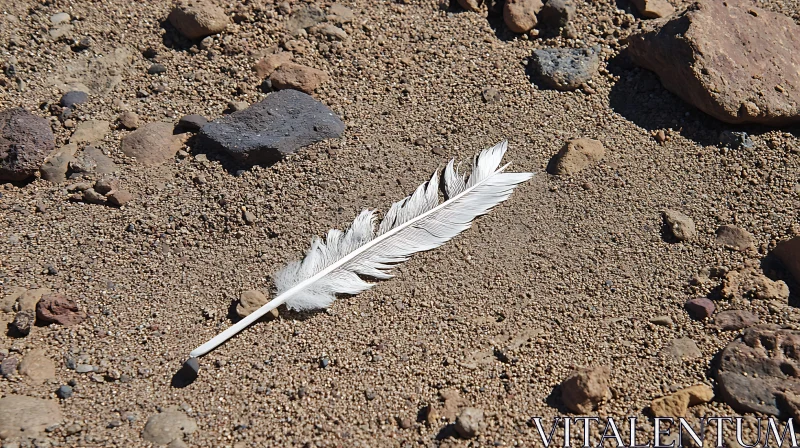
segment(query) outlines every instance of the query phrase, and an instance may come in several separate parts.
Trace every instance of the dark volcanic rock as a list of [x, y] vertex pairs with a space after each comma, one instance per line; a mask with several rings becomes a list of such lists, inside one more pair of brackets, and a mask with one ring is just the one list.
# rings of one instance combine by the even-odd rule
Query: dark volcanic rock
[[203, 126], [198, 135], [200, 146], [207, 150], [225, 152], [249, 164], [273, 163], [285, 155], [295, 152], [300, 148], [325, 139], [339, 137], [344, 130], [344, 124], [328, 107], [304, 93], [294, 90], [285, 90], [269, 94], [266, 99], [252, 105], [248, 108], [217, 119]]
[[85, 92], [76, 90], [67, 92], [60, 98], [60, 106], [67, 107], [71, 108], [77, 104], [82, 104], [88, 102], [88, 94]]
[[630, 56], [635, 63], [657, 74], [666, 88], [684, 100], [717, 119], [730, 123], [758, 123], [777, 126], [792, 123], [800, 123], [800, 59], [800, 27], [789, 17], [761, 9], [742, 0], [703, 0], [693, 4], [683, 13], [647, 23], [644, 30], [628, 39]]
[[586, 82], [592, 79], [599, 67], [599, 46], [590, 48], [568, 49], [556, 48], [538, 49], [534, 50], [531, 60], [533, 74], [546, 86], [560, 90], [572, 90], [576, 89]]
[[722, 350], [717, 375], [721, 396], [725, 402], [738, 412], [758, 412], [771, 415], [788, 416], [786, 410], [782, 408], [782, 402], [787, 394], [792, 395], [800, 394], [800, 332], [788, 329], [780, 329], [774, 325], [759, 325], [747, 329], [741, 338], [730, 343]]
[[54, 137], [49, 122], [45, 119], [34, 115], [21, 108], [14, 108], [0, 111], [0, 181], [22, 181], [34, 175], [39, 169], [45, 159], [54, 149]]

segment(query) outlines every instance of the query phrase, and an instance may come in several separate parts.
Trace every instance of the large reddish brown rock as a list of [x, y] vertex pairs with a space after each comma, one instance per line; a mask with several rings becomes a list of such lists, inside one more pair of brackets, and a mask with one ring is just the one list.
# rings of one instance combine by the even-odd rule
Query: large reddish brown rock
[[46, 157], [53, 151], [55, 143], [49, 122], [45, 119], [32, 114], [21, 108], [14, 108], [0, 111], [0, 181], [21, 181], [33, 176], [43, 163]]
[[737, 412], [757, 412], [772, 415], [791, 416], [792, 410], [787, 408], [787, 400], [800, 393], [800, 332], [789, 329], [781, 329], [774, 325], [767, 324], [751, 327], [745, 331], [741, 339], [729, 343], [721, 352], [718, 370], [716, 375], [722, 399]]
[[87, 317], [84, 312], [79, 310], [75, 301], [61, 294], [53, 293], [42, 297], [36, 305], [36, 315], [38, 320], [45, 323], [55, 323], [67, 326], [73, 325], [81, 322]]
[[565, 405], [574, 412], [584, 414], [596, 409], [599, 403], [610, 398], [611, 394], [609, 387], [610, 368], [603, 366], [601, 367], [577, 369], [561, 383], [562, 398]]
[[310, 95], [321, 85], [329, 81], [329, 75], [323, 71], [291, 62], [284, 62], [269, 76], [273, 87], [278, 90], [289, 89], [293, 89], [301, 91]]
[[683, 13], [646, 23], [644, 30], [628, 38], [630, 56], [635, 63], [657, 74], [667, 89], [711, 116], [728, 123], [756, 123], [777, 126], [800, 122], [800, 27], [789, 17], [761, 9], [746, 0], [702, 0], [693, 4]]

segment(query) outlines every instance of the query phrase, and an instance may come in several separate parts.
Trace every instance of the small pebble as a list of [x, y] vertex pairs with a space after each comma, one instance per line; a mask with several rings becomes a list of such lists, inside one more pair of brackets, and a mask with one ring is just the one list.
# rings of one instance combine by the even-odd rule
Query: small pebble
[[56, 394], [59, 398], [63, 399], [67, 399], [72, 397], [73, 393], [73, 388], [68, 385], [61, 385], [56, 392]]
[[157, 63], [154, 63], [148, 68], [147, 73], [152, 75], [154, 74], [158, 74], [165, 73], [167, 70], [165, 66], [161, 64]]

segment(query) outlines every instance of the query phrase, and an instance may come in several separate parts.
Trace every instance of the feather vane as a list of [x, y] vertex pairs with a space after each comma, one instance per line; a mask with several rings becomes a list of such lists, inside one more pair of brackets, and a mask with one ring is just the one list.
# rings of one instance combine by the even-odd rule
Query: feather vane
[[309, 310], [327, 308], [335, 299], [337, 294], [355, 295], [372, 287], [373, 283], [366, 282], [361, 276], [382, 279], [391, 278], [390, 270], [396, 265], [405, 261], [414, 253], [430, 250], [442, 245], [470, 227], [473, 220], [507, 199], [517, 185], [530, 179], [533, 173], [505, 173], [508, 164], [498, 167], [507, 149], [507, 142], [503, 141], [495, 146], [482, 151], [474, 158], [469, 176], [460, 173], [452, 160], [447, 165], [443, 174], [445, 201], [440, 204], [438, 192], [440, 184], [438, 171], [406, 198], [393, 204], [379, 224], [374, 210], [363, 210], [346, 231], [330, 230], [325, 240], [315, 238], [302, 261], [293, 261], [275, 274], [274, 279], [277, 295], [274, 299], [190, 353], [190, 357], [201, 356], [225, 341], [271, 310], [282, 304], [293, 310]]

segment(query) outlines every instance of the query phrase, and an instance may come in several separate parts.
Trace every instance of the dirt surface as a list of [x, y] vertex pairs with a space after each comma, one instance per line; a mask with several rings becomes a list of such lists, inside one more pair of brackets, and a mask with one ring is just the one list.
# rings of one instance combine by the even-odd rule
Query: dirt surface
[[[203, 154], [180, 155], [162, 166], [142, 167], [130, 163], [120, 151], [120, 139], [131, 131], [115, 126], [97, 145], [120, 166], [120, 181], [136, 198], [121, 208], [70, 201], [64, 187], [41, 180], [0, 186], [0, 297], [17, 287], [49, 289], [75, 299], [89, 318], [76, 326], [35, 326], [28, 337], [0, 336], [0, 347], [16, 358], [42, 348], [56, 364], [56, 378], [39, 383], [18, 375], [0, 379], [0, 393], [58, 400], [65, 419], [61, 426], [39, 436], [61, 446], [149, 446], [141, 434], [150, 415], [175, 407], [195, 421], [198, 429], [184, 439], [188, 446], [336, 446], [528, 445], [539, 438], [529, 419], [567, 413], [556, 388], [576, 367], [610, 366], [611, 397], [592, 415], [646, 418], [651, 400], [698, 383], [715, 384], [710, 369], [714, 355], [737, 335], [692, 319], [683, 308], [686, 300], [713, 293], [720, 279], [692, 285], [690, 279], [704, 269], [732, 270], [765, 257], [778, 241], [800, 232], [800, 142], [797, 130], [726, 126], [703, 115], [663, 89], [654, 74], [633, 67], [620, 52], [622, 39], [637, 25], [628, 2], [580, 2], [574, 23], [577, 40], [558, 37], [527, 39], [509, 33], [498, 18], [452, 9], [443, 12], [434, 0], [366, 1], [342, 2], [355, 12], [346, 43], [335, 45], [313, 36], [299, 38], [293, 61], [327, 71], [332, 79], [313, 95], [334, 110], [348, 126], [341, 139], [314, 144], [272, 166], [238, 172]], [[68, 68], [82, 61], [119, 58], [112, 69], [99, 68], [83, 81], [100, 85], [76, 111], [73, 121], [114, 120], [124, 111], [137, 112], [141, 122], [170, 121], [194, 113], [217, 119], [232, 101], [253, 103], [265, 97], [252, 67], [264, 49], [289, 41], [285, 14], [267, 0], [224, 7], [234, 22], [203, 49], [183, 38], [166, 22], [168, 2], [0, 0], [0, 59], [14, 61], [16, 73], [0, 86], [0, 108], [20, 106], [48, 118], [47, 103], [58, 103]], [[537, 173], [508, 200], [446, 246], [417, 256], [396, 269], [396, 276], [357, 296], [339, 298], [327, 312], [299, 314], [281, 310], [280, 318], [258, 323], [202, 359], [199, 378], [184, 389], [170, 384], [189, 351], [231, 324], [236, 300], [243, 291], [271, 287], [269, 275], [304, 252], [313, 236], [346, 226], [363, 207], [386, 210], [453, 157], [463, 160], [505, 138], [512, 170]], [[579, 46], [601, 44], [602, 68], [591, 84], [575, 92], [543, 91], [532, 85], [524, 64], [534, 48]], [[458, 391], [464, 406], [484, 410], [485, 427], [471, 443], [458, 438], [446, 420], [427, 424], [417, 413], [450, 388]], [[604, 160], [571, 176], [552, 176], [544, 169], [569, 138], [599, 139], [606, 149]], [[717, 309], [744, 308], [768, 322], [798, 328], [800, 312], [782, 302], [742, 299], [717, 302]], [[673, 243], [661, 223], [663, 209], [675, 209], [695, 220], [697, 238]], [[730, 223], [754, 234], [755, 250], [740, 252], [715, 244], [715, 229]], [[49, 38], [50, 17], [61, 11], [73, 16], [71, 38], [91, 37], [91, 48], [75, 52], [68, 41]], [[754, 148], [724, 149], [717, 144], [720, 130], [749, 131]], [[693, 339], [702, 356], [682, 361], [672, 359], [673, 340]], [[691, 407], [692, 416], [736, 414], [722, 402]], [[153, 48], [167, 72], [149, 75], [145, 49]], [[480, 356], [519, 338], [523, 342], [507, 356]], [[97, 367], [99, 372], [81, 374], [67, 368], [66, 358]], [[785, 13], [798, 10], [798, 3], [762, 2], [764, 8]], [[55, 118], [53, 126], [59, 148], [73, 132]], [[56, 390], [74, 379], [73, 395], [56, 399]], [[670, 316], [674, 326], [654, 325], [651, 318]], [[495, 101], [483, 101], [488, 87], [500, 92]], [[122, 80], [106, 92], [102, 87], [116, 75]], [[243, 207], [257, 218], [251, 226], [243, 218]], [[789, 281], [779, 268], [766, 274]], [[14, 313], [1, 313], [2, 322], [12, 322]], [[653, 136], [663, 130], [663, 145]]]

